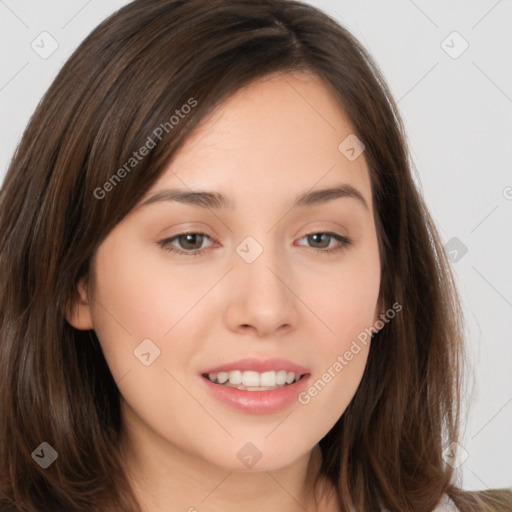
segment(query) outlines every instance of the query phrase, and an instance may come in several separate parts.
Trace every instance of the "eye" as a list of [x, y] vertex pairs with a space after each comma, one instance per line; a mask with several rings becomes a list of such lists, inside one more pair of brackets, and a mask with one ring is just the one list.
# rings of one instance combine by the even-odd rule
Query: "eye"
[[305, 238], [310, 245], [308, 246], [315, 249], [319, 249], [319, 252], [330, 253], [337, 252], [349, 246], [352, 242], [351, 240], [335, 233], [323, 232], [319, 232], [306, 235], [298, 240], [304, 240]]
[[[198, 256], [204, 253], [207, 248], [211, 247], [213, 243], [210, 237], [204, 233], [196, 232], [189, 232], [187, 233], [182, 233], [158, 242], [161, 247], [170, 252], [181, 255], [194, 256]], [[299, 240], [307, 240], [310, 248], [315, 249], [322, 253], [334, 253], [342, 250], [352, 244], [351, 240], [335, 233], [323, 232], [319, 232], [306, 235]], [[205, 246], [204, 242], [210, 240], [210, 245]]]
[[170, 252], [174, 253], [183, 254], [194, 256], [202, 254], [206, 248], [202, 244], [207, 240], [212, 240], [209, 236], [203, 233], [193, 232], [183, 233], [163, 240], [158, 242], [159, 245]]

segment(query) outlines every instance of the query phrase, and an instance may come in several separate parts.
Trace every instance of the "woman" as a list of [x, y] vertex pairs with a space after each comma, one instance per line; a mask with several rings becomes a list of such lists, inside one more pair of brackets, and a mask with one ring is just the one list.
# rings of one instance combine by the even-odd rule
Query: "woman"
[[34, 114], [8, 171], [0, 196], [1, 267], [0, 324], [1, 365], [0, 493], [3, 510], [82, 511], [236, 510], [403, 511], [462, 510], [510, 510], [512, 498], [508, 491], [464, 492], [453, 483], [453, 469], [442, 453], [457, 445], [464, 359], [460, 310], [449, 267], [433, 223], [411, 178], [402, 124], [391, 95], [372, 59], [347, 31], [317, 9], [294, 1], [211, 1], [135, 0], [102, 23], [68, 60]]

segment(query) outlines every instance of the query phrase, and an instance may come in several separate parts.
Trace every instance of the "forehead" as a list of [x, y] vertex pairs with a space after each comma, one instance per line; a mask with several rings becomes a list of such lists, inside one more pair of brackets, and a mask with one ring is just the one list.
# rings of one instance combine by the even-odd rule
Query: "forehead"
[[312, 187], [319, 188], [347, 183], [360, 190], [367, 201], [371, 204], [371, 188], [364, 153], [352, 162], [340, 149], [340, 144], [353, 134], [353, 128], [341, 105], [327, 85], [315, 75], [298, 72], [288, 73], [277, 73], [262, 78], [240, 89], [212, 112], [186, 140], [150, 192], [166, 187], [187, 187], [194, 190], [207, 188], [220, 191], [232, 196], [245, 192], [254, 196], [265, 188], [270, 189], [274, 195], [279, 191], [295, 193]]

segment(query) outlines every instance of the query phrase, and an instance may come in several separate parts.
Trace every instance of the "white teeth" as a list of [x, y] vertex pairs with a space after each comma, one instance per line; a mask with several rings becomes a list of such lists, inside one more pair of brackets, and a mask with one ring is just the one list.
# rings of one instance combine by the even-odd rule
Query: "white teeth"
[[242, 383], [242, 372], [240, 371], [232, 371], [228, 373], [229, 377], [228, 376], [230, 384], [236, 385]]
[[275, 386], [277, 383], [276, 372], [272, 371], [267, 371], [269, 372], [264, 372], [259, 375], [259, 385], [262, 386]]
[[294, 381], [295, 377], [295, 373], [291, 372], [288, 372], [286, 377], [286, 381], [289, 385], [290, 384]]
[[[242, 375], [242, 384], [247, 387], [256, 387], [260, 385], [260, 376], [258, 372], [250, 371], [245, 371]], [[231, 380], [230, 381], [232, 384]]]
[[[229, 375], [228, 372], [219, 372], [216, 377], [218, 383], [223, 384], [229, 379]], [[211, 378], [209, 379], [213, 381], [211, 382], [215, 382], [215, 380], [212, 380]]]
[[276, 377], [276, 381], [277, 385], [283, 385], [286, 383], [286, 379], [287, 373], [285, 370], [281, 370], [277, 372]]
[[258, 388], [272, 388], [281, 387], [287, 384], [292, 384], [300, 379], [300, 375], [293, 372], [288, 372], [285, 370], [260, 372], [250, 371], [244, 371], [235, 370], [228, 372], [209, 373], [208, 377], [211, 382], [222, 384], [232, 387], [237, 387], [241, 389], [258, 390]]

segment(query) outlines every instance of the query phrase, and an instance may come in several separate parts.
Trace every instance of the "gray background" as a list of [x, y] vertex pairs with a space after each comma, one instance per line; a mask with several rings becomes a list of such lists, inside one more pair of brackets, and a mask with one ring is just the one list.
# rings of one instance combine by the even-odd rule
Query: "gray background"
[[[512, 483], [512, 313], [512, 172], [512, 59], [512, 4], [511, 0], [461, 1], [392, 0], [387, 2], [364, 0], [321, 0], [308, 2], [329, 13], [347, 27], [374, 56], [390, 86], [403, 116], [417, 173], [416, 178], [451, 256], [466, 314], [468, 344], [475, 369], [475, 391], [461, 443], [455, 464], [460, 484], [467, 489], [509, 487]], [[25, 126], [42, 95], [65, 60], [90, 31], [108, 15], [127, 2], [122, 0], [0, 0], [0, 110], [0, 175], [2, 180], [11, 157]], [[37, 54], [31, 45], [41, 53], [51, 50], [52, 37], [59, 47], [49, 56]], [[39, 35], [46, 30], [51, 36]]]

